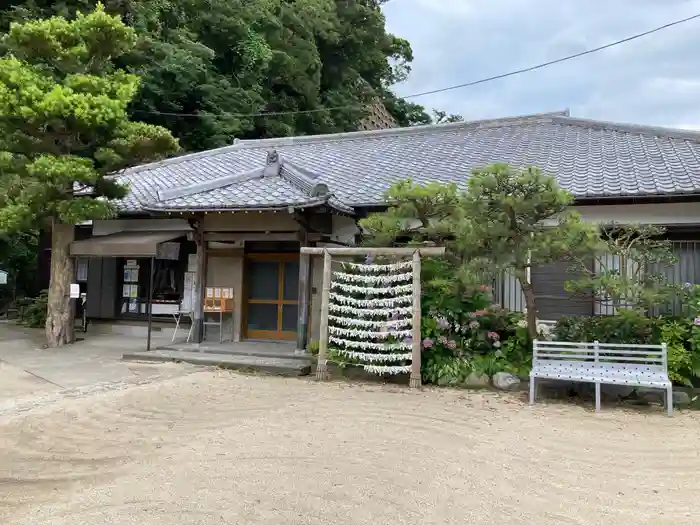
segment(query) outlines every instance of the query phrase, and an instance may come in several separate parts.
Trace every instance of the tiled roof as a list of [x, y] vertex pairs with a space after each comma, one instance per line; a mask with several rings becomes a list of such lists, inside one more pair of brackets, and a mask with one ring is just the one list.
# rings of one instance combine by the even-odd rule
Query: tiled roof
[[[608, 123], [571, 118], [565, 112], [512, 118], [320, 136], [242, 141], [230, 146], [133, 168], [119, 177], [130, 184], [130, 194], [123, 202], [123, 210], [158, 209], [215, 209], [235, 207], [277, 207], [317, 203], [319, 199], [310, 193], [314, 185], [327, 185], [329, 204], [341, 208], [382, 203], [383, 192], [393, 183], [410, 177], [417, 182], [437, 181], [464, 184], [473, 169], [501, 161], [517, 167], [534, 165], [555, 176], [560, 184], [578, 199], [623, 196], [649, 196], [700, 193], [700, 134], [686, 131]], [[263, 175], [252, 181], [244, 176], [265, 167], [269, 152], [275, 152], [280, 158], [280, 169], [269, 178]], [[186, 195], [164, 200], [158, 196], [183, 187], [190, 187]]]

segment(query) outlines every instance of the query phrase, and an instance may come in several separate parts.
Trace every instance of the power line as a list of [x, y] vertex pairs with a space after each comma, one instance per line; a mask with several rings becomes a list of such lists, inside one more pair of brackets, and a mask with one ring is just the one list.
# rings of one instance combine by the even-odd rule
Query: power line
[[[399, 98], [410, 99], [477, 85], [533, 71], [588, 55], [620, 45], [687, 22], [700, 18], [700, 13], [662, 25], [653, 29], [600, 46], [577, 53], [528, 67], [489, 77], [465, 83], [404, 96]], [[302, 110], [249, 113], [222, 113], [218, 114], [166, 112], [138, 110], [134, 112], [155, 115], [202, 118], [207, 117], [254, 117], [277, 116], [304, 114], [310, 114], [329, 111], [355, 110], [362, 109], [367, 106], [355, 104], [351, 105]]]

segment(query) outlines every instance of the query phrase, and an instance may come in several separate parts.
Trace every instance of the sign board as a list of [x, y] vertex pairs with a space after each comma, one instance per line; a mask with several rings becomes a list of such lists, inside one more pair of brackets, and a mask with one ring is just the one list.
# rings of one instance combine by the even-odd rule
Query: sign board
[[79, 299], [80, 297], [80, 288], [79, 284], [75, 283], [71, 283], [70, 288], [70, 298], [73, 299]]
[[0, 285], [4, 285], [7, 284], [8, 280], [8, 274], [6, 271], [0, 270]]
[[179, 260], [180, 243], [176, 242], [165, 242], [157, 245], [157, 250], [156, 259], [173, 260]]

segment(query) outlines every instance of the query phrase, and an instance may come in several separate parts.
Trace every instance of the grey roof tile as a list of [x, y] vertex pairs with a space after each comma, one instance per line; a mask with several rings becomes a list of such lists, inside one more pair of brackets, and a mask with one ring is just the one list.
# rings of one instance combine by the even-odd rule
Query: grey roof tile
[[[383, 192], [396, 181], [411, 177], [417, 182], [456, 182], [463, 187], [473, 169], [497, 162], [507, 163], [517, 167], [535, 165], [556, 177], [561, 185], [578, 198], [616, 196], [667, 195], [700, 192], [700, 133], [575, 119], [560, 113], [515, 118], [321, 136], [243, 141], [231, 146], [134, 168], [121, 175], [119, 180], [130, 183], [130, 195], [120, 204], [124, 210], [279, 206], [316, 202], [309, 192], [315, 184], [326, 184], [332, 195], [330, 203], [339, 208], [382, 202]], [[265, 167], [267, 152], [274, 149], [279, 153], [283, 166], [279, 177], [231, 184], [232, 175]], [[220, 180], [227, 180], [227, 186], [159, 202], [158, 191], [181, 187]]]

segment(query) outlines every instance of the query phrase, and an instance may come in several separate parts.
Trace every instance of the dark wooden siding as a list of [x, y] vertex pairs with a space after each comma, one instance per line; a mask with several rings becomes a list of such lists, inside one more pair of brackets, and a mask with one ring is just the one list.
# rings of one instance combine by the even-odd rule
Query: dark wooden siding
[[589, 316], [594, 314], [594, 301], [592, 295], [572, 294], [564, 289], [567, 281], [576, 280], [577, 275], [570, 271], [570, 262], [558, 262], [557, 263], [535, 267], [531, 271], [531, 279], [536, 297], [539, 319], [548, 320], [556, 320], [565, 316]]

